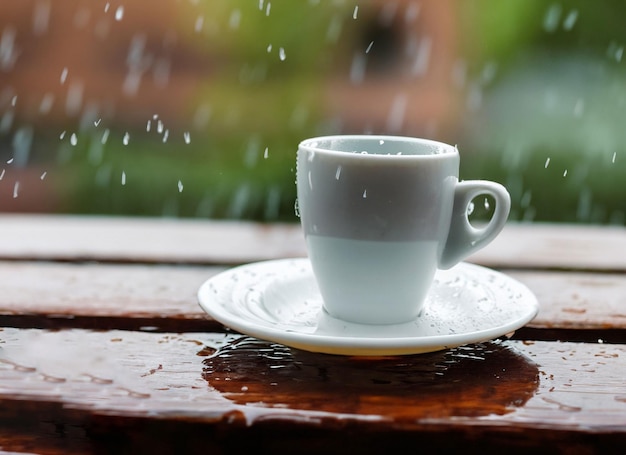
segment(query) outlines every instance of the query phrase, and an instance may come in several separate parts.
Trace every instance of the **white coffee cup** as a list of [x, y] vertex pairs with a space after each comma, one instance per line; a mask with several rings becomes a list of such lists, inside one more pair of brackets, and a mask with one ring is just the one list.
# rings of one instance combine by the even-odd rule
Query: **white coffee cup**
[[[431, 140], [394, 136], [344, 135], [313, 138], [299, 144], [297, 159], [297, 177], [298, 209], [312, 267], [323, 301], [324, 309], [333, 317], [352, 322], [368, 324], [388, 324], [408, 322], [419, 315], [437, 269], [448, 269], [493, 240], [505, 225], [510, 208], [510, 197], [503, 185], [483, 180], [458, 182], [460, 156], [456, 147]], [[476, 228], [468, 220], [468, 211], [473, 199], [481, 195], [490, 195], [495, 201], [494, 213], [485, 227]]]

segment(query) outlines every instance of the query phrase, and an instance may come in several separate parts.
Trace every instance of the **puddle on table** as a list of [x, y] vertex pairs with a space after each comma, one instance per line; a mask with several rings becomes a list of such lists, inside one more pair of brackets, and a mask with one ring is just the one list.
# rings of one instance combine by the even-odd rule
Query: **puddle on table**
[[203, 361], [203, 376], [211, 386], [236, 404], [288, 409], [311, 410], [351, 414], [376, 414], [397, 419], [436, 418], [451, 416], [476, 416], [505, 414], [524, 404], [537, 390], [539, 383], [539, 372], [536, 364], [506, 344], [496, 341], [461, 347], [439, 352], [409, 356], [372, 357], [351, 357], [312, 353], [243, 336], [218, 348]]

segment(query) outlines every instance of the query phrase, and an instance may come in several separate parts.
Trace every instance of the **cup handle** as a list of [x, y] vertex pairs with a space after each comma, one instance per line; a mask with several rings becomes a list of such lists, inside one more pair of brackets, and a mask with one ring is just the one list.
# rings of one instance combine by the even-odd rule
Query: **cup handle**
[[[440, 258], [439, 269], [449, 269], [474, 252], [487, 245], [500, 233], [506, 222], [509, 214], [511, 203], [510, 196], [504, 186], [494, 182], [482, 180], [474, 180], [456, 183], [454, 202], [449, 234]], [[492, 217], [485, 227], [476, 228], [471, 224], [468, 217], [468, 209], [473, 199], [481, 195], [491, 195], [495, 201], [495, 208]]]

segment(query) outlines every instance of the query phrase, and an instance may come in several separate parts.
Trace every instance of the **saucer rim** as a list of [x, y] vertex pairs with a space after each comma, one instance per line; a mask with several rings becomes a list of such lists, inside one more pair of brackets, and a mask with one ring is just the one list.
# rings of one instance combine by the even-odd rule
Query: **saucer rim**
[[[522, 299], [527, 309], [523, 316], [518, 317], [505, 324], [489, 327], [485, 329], [453, 334], [435, 335], [388, 337], [354, 336], [335, 336], [327, 334], [306, 333], [275, 328], [269, 325], [262, 325], [238, 316], [219, 305], [210, 305], [212, 291], [210, 287], [213, 282], [250, 268], [277, 267], [284, 264], [309, 263], [308, 258], [285, 258], [243, 264], [224, 271], [206, 280], [198, 289], [197, 296], [200, 307], [212, 318], [226, 327], [246, 335], [300, 349], [316, 352], [345, 355], [400, 355], [426, 353], [495, 339], [512, 333], [535, 318], [539, 310], [539, 304], [535, 295], [524, 284], [505, 274], [487, 267], [467, 262], [461, 262], [452, 269], [473, 269], [483, 273], [490, 273], [512, 284], [523, 293]], [[360, 324], [346, 321], [350, 326], [375, 327], [375, 324]], [[404, 324], [389, 324], [388, 326], [399, 326]]]

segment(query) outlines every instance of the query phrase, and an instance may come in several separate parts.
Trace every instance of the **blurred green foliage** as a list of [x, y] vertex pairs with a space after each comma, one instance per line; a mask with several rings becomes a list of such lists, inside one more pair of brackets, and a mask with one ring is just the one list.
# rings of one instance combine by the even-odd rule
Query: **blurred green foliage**
[[[69, 212], [180, 216], [294, 221], [295, 179], [294, 166], [297, 144], [304, 138], [336, 131], [323, 115], [322, 90], [330, 74], [351, 58], [345, 51], [352, 48], [366, 20], [375, 20], [365, 4], [360, 4], [359, 21], [354, 20], [356, 2], [346, 1], [238, 0], [204, 1], [197, 4], [203, 13], [206, 33], [184, 35], [191, 45], [212, 59], [211, 72], [188, 107], [189, 114], [205, 109], [208, 119], [202, 128], [173, 128], [167, 141], [153, 131], [131, 131], [128, 144], [123, 143], [124, 130], [117, 128], [102, 145], [103, 126], [82, 131], [79, 143], [73, 146], [63, 141], [59, 147], [55, 172], [63, 174], [72, 196]], [[624, 200], [626, 176], [625, 130], [620, 124], [626, 104], [625, 70], [621, 59], [626, 35], [620, 19], [626, 8], [622, 1], [464, 0], [457, 3], [461, 49], [460, 58], [467, 66], [468, 106], [462, 116], [459, 133], [463, 179], [492, 179], [506, 184], [513, 199], [512, 220], [625, 224], [626, 207]], [[480, 101], [475, 107], [469, 100], [476, 98]]]

